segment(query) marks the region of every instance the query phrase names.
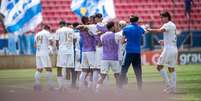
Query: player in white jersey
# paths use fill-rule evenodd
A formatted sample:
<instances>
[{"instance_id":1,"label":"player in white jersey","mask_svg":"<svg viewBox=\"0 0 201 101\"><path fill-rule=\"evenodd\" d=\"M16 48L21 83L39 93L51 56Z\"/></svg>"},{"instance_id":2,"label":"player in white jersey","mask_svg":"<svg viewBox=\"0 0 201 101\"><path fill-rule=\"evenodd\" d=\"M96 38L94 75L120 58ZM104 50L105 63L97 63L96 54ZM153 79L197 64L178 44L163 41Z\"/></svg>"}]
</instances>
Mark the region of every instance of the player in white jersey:
<instances>
[{"instance_id":1,"label":"player in white jersey","mask_svg":"<svg viewBox=\"0 0 201 101\"><path fill-rule=\"evenodd\" d=\"M53 88L52 81L52 70L51 66L52 67L50 58L49 53L48 45L50 44L50 40L49 39L50 37L49 28L50 30L49 26L45 25L43 25L43 27L42 31L38 32L35 37L35 41L36 53L36 65L37 71L36 71L34 76L35 78L35 82L34 89L37 91L41 90L40 81L40 77L41 73L43 70L43 68L45 68L47 72L46 77L48 82L48 86L50 90L51 89Z\"/></svg>"},{"instance_id":2,"label":"player in white jersey","mask_svg":"<svg viewBox=\"0 0 201 101\"><path fill-rule=\"evenodd\" d=\"M118 49L119 54L118 52L119 56L117 57L119 57L119 61L121 65L123 61L123 57L125 50L125 44L122 44L123 40L122 41L123 33L123 28L127 25L126 21L121 20L121 21L118 22L118 26L116 27L116 31L118 31L114 34L117 35L115 37L116 41L117 39L119 43L119 51Z\"/></svg>"},{"instance_id":3,"label":"player in white jersey","mask_svg":"<svg viewBox=\"0 0 201 101\"><path fill-rule=\"evenodd\" d=\"M163 91L170 93L175 93L176 89L176 74L175 67L177 62L177 58L178 52L176 44L176 25L171 21L171 17L169 13L170 12L165 11L160 14L163 23L164 23L162 27L159 29L147 29L147 31L157 33L163 33L164 38L163 39L160 43L164 47L162 52L159 58L157 66L157 70L159 71L165 82L167 88ZM170 78L169 79L167 72L162 68L165 66L167 66L170 74Z\"/></svg>"},{"instance_id":4,"label":"player in white jersey","mask_svg":"<svg viewBox=\"0 0 201 101\"><path fill-rule=\"evenodd\" d=\"M64 83L67 82L65 81L70 79L68 72L69 73L71 73L67 71L71 71L74 67L74 51L73 46L74 32L72 28L66 27L66 25L65 21L61 21L59 25L60 25L60 28L56 31L57 37L56 37L58 50L57 59L57 78L59 89L62 90L64 89ZM62 68L66 69L64 71L64 76L62 76Z\"/></svg>"}]
</instances>

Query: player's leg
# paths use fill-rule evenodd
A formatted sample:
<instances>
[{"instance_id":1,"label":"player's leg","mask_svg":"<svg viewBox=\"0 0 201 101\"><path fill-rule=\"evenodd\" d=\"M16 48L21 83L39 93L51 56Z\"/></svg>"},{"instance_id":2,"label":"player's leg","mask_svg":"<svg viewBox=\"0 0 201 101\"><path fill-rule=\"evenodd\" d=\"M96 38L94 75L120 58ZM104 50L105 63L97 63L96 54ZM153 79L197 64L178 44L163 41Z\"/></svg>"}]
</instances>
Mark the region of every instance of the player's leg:
<instances>
[{"instance_id":1,"label":"player's leg","mask_svg":"<svg viewBox=\"0 0 201 101\"><path fill-rule=\"evenodd\" d=\"M176 72L175 68L177 61L177 55L178 53L176 48L172 48L170 52L169 50L169 55L167 56L169 56L167 60L168 60L168 70L170 74L170 79L171 91L169 92L174 93L176 92Z\"/></svg>"},{"instance_id":2,"label":"player's leg","mask_svg":"<svg viewBox=\"0 0 201 101\"><path fill-rule=\"evenodd\" d=\"M99 78L100 71L101 70L96 68L94 69L93 70L93 74L92 72L93 76L93 87L94 89L96 85Z\"/></svg>"},{"instance_id":3,"label":"player's leg","mask_svg":"<svg viewBox=\"0 0 201 101\"><path fill-rule=\"evenodd\" d=\"M117 87L118 87L119 79L119 77L120 73L114 73L114 75L116 82Z\"/></svg>"},{"instance_id":4,"label":"player's leg","mask_svg":"<svg viewBox=\"0 0 201 101\"><path fill-rule=\"evenodd\" d=\"M164 49L159 58L157 65L157 69L162 77L165 83L166 89L164 91L167 89L169 89L170 83L169 82L169 78L167 73L165 69L164 71L164 64L168 63L167 62L168 53L166 52L168 52L167 49Z\"/></svg>"},{"instance_id":5,"label":"player's leg","mask_svg":"<svg viewBox=\"0 0 201 101\"><path fill-rule=\"evenodd\" d=\"M58 85L58 89L61 89L63 86L64 79L62 75L62 67L57 67L57 79Z\"/></svg>"},{"instance_id":6,"label":"player's leg","mask_svg":"<svg viewBox=\"0 0 201 101\"><path fill-rule=\"evenodd\" d=\"M79 88L83 89L85 86L85 82L88 70L88 69L85 68L85 70L83 67L79 78Z\"/></svg>"},{"instance_id":7,"label":"player's leg","mask_svg":"<svg viewBox=\"0 0 201 101\"><path fill-rule=\"evenodd\" d=\"M123 61L124 61L122 66L121 71L119 78L119 87L122 88L123 86L123 85L127 84L126 80L127 82L127 73L130 65L132 61L132 59L131 54L127 53L126 53Z\"/></svg>"},{"instance_id":8,"label":"player's leg","mask_svg":"<svg viewBox=\"0 0 201 101\"><path fill-rule=\"evenodd\" d=\"M63 82L63 86L66 88L70 86L71 82L70 80L71 76L71 69L73 68L69 67L65 67L67 68L64 68L63 73L63 78L64 78Z\"/></svg>"},{"instance_id":9,"label":"player's leg","mask_svg":"<svg viewBox=\"0 0 201 101\"><path fill-rule=\"evenodd\" d=\"M88 83L88 86L89 88L93 86L91 85L95 85L92 83L94 83L97 81L98 71L96 70L95 63L95 59L96 61L95 56L95 52L87 52L86 56L87 56L89 67L90 65L90 73L89 71L88 75L86 79ZM95 82L94 80L93 82L94 79L92 78L96 78Z\"/></svg>"},{"instance_id":10,"label":"player's leg","mask_svg":"<svg viewBox=\"0 0 201 101\"><path fill-rule=\"evenodd\" d=\"M170 92L173 93L177 92L176 91L176 72L174 67L168 67L168 70L170 74L170 78L171 90Z\"/></svg>"},{"instance_id":11,"label":"player's leg","mask_svg":"<svg viewBox=\"0 0 201 101\"><path fill-rule=\"evenodd\" d=\"M96 93L98 93L103 86L102 87L104 79L106 78L107 74L102 73L100 74L101 76L99 78L97 82L96 89Z\"/></svg>"},{"instance_id":12,"label":"player's leg","mask_svg":"<svg viewBox=\"0 0 201 101\"><path fill-rule=\"evenodd\" d=\"M46 74L46 78L48 83L48 88L49 90L53 90L54 89L53 86L52 73L52 68L50 67L46 67L48 68L45 68L47 72Z\"/></svg>"},{"instance_id":13,"label":"player's leg","mask_svg":"<svg viewBox=\"0 0 201 101\"><path fill-rule=\"evenodd\" d=\"M102 67L100 73L101 76L99 78L97 82L96 88L96 92L100 92L99 91L101 87L103 88L103 86L102 86L104 81L108 73L109 69L109 61L107 60L102 60Z\"/></svg>"},{"instance_id":14,"label":"player's leg","mask_svg":"<svg viewBox=\"0 0 201 101\"><path fill-rule=\"evenodd\" d=\"M49 56L45 56L47 57L43 57L44 64L43 62L46 72L47 70L46 77L48 83L48 86L49 90L53 90L53 86L52 75L52 70L51 66L52 68L51 60Z\"/></svg>"},{"instance_id":15,"label":"player's leg","mask_svg":"<svg viewBox=\"0 0 201 101\"><path fill-rule=\"evenodd\" d=\"M159 72L161 76L165 82L165 84L167 88L170 86L169 78L167 73L165 69L164 71L164 66L162 65L157 65L157 69Z\"/></svg>"},{"instance_id":16,"label":"player's leg","mask_svg":"<svg viewBox=\"0 0 201 101\"><path fill-rule=\"evenodd\" d=\"M121 67L119 61L111 60L113 61L110 61L111 66L110 66L114 74L114 75L116 82L117 88L118 86L119 80L119 76L121 71Z\"/></svg>"},{"instance_id":17,"label":"player's leg","mask_svg":"<svg viewBox=\"0 0 201 101\"><path fill-rule=\"evenodd\" d=\"M86 84L88 88L91 88L92 84L93 77L92 79L93 74L93 70L92 69L88 69L86 77L86 82L88 82L84 84Z\"/></svg>"},{"instance_id":18,"label":"player's leg","mask_svg":"<svg viewBox=\"0 0 201 101\"><path fill-rule=\"evenodd\" d=\"M77 86L76 85L77 75L77 71L76 73L75 68L72 68L71 71L72 76L71 77L72 81L71 86L72 88L76 88Z\"/></svg>"},{"instance_id":19,"label":"player's leg","mask_svg":"<svg viewBox=\"0 0 201 101\"><path fill-rule=\"evenodd\" d=\"M102 62L102 47L97 46L96 48L95 57L95 68L93 70L93 88L95 88L97 84L97 82L99 78L100 74L100 69L102 64L101 60Z\"/></svg>"},{"instance_id":20,"label":"player's leg","mask_svg":"<svg viewBox=\"0 0 201 101\"><path fill-rule=\"evenodd\" d=\"M137 87L140 91L142 88L142 74L141 61L141 55L139 54L133 54L132 64L134 72L135 72L137 83Z\"/></svg>"},{"instance_id":21,"label":"player's leg","mask_svg":"<svg viewBox=\"0 0 201 101\"><path fill-rule=\"evenodd\" d=\"M34 76L35 80L34 89L36 91L40 91L41 89L40 80L41 74L43 70L42 68L38 68L35 73Z\"/></svg>"},{"instance_id":22,"label":"player's leg","mask_svg":"<svg viewBox=\"0 0 201 101\"><path fill-rule=\"evenodd\" d=\"M44 67L43 66L41 56L36 56L36 71L34 75L35 80L34 89L36 91L40 91L41 89L40 81L40 77Z\"/></svg>"},{"instance_id":23,"label":"player's leg","mask_svg":"<svg viewBox=\"0 0 201 101\"><path fill-rule=\"evenodd\" d=\"M57 58L57 78L58 88L60 91L63 87L64 78L62 74L62 70L63 66L62 68L62 62L63 62L61 53L58 53Z\"/></svg>"}]
</instances>

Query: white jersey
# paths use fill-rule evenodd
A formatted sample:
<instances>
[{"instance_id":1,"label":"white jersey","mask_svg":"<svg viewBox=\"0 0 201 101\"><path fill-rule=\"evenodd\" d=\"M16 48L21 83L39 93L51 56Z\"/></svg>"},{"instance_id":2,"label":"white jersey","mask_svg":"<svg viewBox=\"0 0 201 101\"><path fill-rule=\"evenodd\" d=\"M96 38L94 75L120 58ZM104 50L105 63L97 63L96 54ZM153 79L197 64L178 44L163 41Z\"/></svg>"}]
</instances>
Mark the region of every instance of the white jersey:
<instances>
[{"instance_id":1,"label":"white jersey","mask_svg":"<svg viewBox=\"0 0 201 101\"><path fill-rule=\"evenodd\" d=\"M46 30L41 30L43 31L38 32L35 37L36 49L36 56L48 56L49 54L49 48L48 50L49 40L51 35L49 34L51 33Z\"/></svg>"},{"instance_id":2,"label":"white jersey","mask_svg":"<svg viewBox=\"0 0 201 101\"><path fill-rule=\"evenodd\" d=\"M61 27L63 28L59 28L56 32L57 35L56 40L59 40L59 51L58 52L65 54L73 54L74 53L73 49L73 45L74 33L73 29L66 27Z\"/></svg>"},{"instance_id":3,"label":"white jersey","mask_svg":"<svg viewBox=\"0 0 201 101\"><path fill-rule=\"evenodd\" d=\"M176 46L176 26L172 21L168 21L170 22L164 24L161 28L161 29L165 29L165 31L163 35L164 35L164 47L173 46L177 47Z\"/></svg>"},{"instance_id":4,"label":"white jersey","mask_svg":"<svg viewBox=\"0 0 201 101\"><path fill-rule=\"evenodd\" d=\"M80 51L80 33L78 32L74 32L75 40L76 38L75 47L75 51L78 52Z\"/></svg>"}]
</instances>

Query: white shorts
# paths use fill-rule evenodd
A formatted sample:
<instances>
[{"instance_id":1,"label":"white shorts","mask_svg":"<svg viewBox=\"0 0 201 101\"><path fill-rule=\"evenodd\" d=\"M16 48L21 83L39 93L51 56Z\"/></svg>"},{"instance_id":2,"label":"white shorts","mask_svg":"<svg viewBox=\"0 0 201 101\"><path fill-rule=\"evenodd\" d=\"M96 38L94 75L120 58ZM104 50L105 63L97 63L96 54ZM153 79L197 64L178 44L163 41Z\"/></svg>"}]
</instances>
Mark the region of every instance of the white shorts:
<instances>
[{"instance_id":1,"label":"white shorts","mask_svg":"<svg viewBox=\"0 0 201 101\"><path fill-rule=\"evenodd\" d=\"M36 56L36 68L40 69L48 67L52 67L51 60L49 55L45 56Z\"/></svg>"},{"instance_id":2,"label":"white shorts","mask_svg":"<svg viewBox=\"0 0 201 101\"><path fill-rule=\"evenodd\" d=\"M168 67L175 67L177 62L177 58L178 52L177 48L172 46L168 46L170 47L165 47L162 52L158 60L158 63L156 64L160 65L164 65Z\"/></svg>"},{"instance_id":3,"label":"white shorts","mask_svg":"<svg viewBox=\"0 0 201 101\"><path fill-rule=\"evenodd\" d=\"M96 47L96 58L95 56L96 59L95 64L96 62L95 67L96 69L100 69L102 66L102 50L103 52L102 47Z\"/></svg>"},{"instance_id":4,"label":"white shorts","mask_svg":"<svg viewBox=\"0 0 201 101\"><path fill-rule=\"evenodd\" d=\"M82 67L80 67L85 69L86 67L86 69L91 68L95 68L95 52L82 52L82 62L81 63Z\"/></svg>"},{"instance_id":5,"label":"white shorts","mask_svg":"<svg viewBox=\"0 0 201 101\"><path fill-rule=\"evenodd\" d=\"M74 68L74 58L73 54L65 54L59 53L57 56L57 67L70 68Z\"/></svg>"},{"instance_id":6,"label":"white shorts","mask_svg":"<svg viewBox=\"0 0 201 101\"><path fill-rule=\"evenodd\" d=\"M120 61L108 60L102 60L102 64L101 73L104 74L108 74L110 67L114 73L120 73L121 69L119 62Z\"/></svg>"}]
</instances>

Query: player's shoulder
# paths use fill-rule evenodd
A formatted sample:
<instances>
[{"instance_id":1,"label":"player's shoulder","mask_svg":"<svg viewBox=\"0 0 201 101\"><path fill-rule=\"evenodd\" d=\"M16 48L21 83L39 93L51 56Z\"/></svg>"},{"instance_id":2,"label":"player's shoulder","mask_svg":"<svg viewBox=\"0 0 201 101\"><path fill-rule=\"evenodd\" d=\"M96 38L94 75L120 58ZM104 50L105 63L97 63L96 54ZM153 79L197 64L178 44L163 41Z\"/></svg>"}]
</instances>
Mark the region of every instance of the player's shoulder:
<instances>
[{"instance_id":1,"label":"player's shoulder","mask_svg":"<svg viewBox=\"0 0 201 101\"><path fill-rule=\"evenodd\" d=\"M37 35L42 35L48 33L48 31L44 30L39 31L36 35L39 36Z\"/></svg>"},{"instance_id":2,"label":"player's shoulder","mask_svg":"<svg viewBox=\"0 0 201 101\"><path fill-rule=\"evenodd\" d=\"M176 29L176 25L171 21L170 21L166 23L161 27L168 29Z\"/></svg>"},{"instance_id":3,"label":"player's shoulder","mask_svg":"<svg viewBox=\"0 0 201 101\"><path fill-rule=\"evenodd\" d=\"M69 27L65 27L66 30L71 32L75 32L74 31L73 29Z\"/></svg>"}]
</instances>

